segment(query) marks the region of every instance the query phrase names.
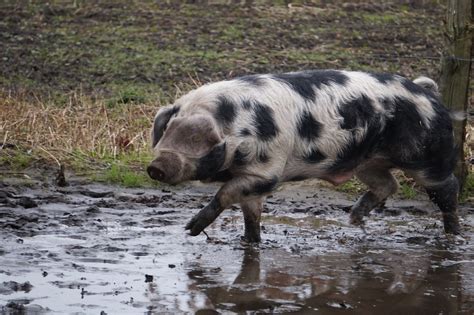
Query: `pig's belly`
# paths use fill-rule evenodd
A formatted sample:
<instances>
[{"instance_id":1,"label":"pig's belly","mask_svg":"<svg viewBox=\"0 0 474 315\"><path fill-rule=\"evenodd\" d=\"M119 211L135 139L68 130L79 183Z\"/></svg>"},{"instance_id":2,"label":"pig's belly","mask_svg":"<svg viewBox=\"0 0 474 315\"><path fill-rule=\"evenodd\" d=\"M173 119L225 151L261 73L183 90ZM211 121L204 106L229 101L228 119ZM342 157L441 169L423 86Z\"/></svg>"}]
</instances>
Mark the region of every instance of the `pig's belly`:
<instances>
[{"instance_id":1,"label":"pig's belly","mask_svg":"<svg viewBox=\"0 0 474 315\"><path fill-rule=\"evenodd\" d=\"M295 161L290 161L286 166L282 177L284 181L295 181L308 179L313 178L322 179L327 181L335 185L339 185L348 181L354 176L355 170L347 171L343 172L333 173L327 171L328 166L327 164L319 163L313 164Z\"/></svg>"}]
</instances>

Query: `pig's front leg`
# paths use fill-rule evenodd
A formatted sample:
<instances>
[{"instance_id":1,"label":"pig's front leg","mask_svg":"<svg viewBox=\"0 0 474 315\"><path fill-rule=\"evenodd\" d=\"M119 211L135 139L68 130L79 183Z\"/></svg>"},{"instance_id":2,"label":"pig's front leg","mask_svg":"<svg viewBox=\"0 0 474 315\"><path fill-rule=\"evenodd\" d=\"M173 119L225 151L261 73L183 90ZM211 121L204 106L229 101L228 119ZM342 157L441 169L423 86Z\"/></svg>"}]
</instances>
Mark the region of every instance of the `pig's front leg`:
<instances>
[{"instance_id":1,"label":"pig's front leg","mask_svg":"<svg viewBox=\"0 0 474 315\"><path fill-rule=\"evenodd\" d=\"M240 204L244 215L245 233L243 238L246 242L253 243L258 243L261 241L260 230L260 225L261 215L263 208L264 197L258 197L258 198L241 202Z\"/></svg>"},{"instance_id":2,"label":"pig's front leg","mask_svg":"<svg viewBox=\"0 0 474 315\"><path fill-rule=\"evenodd\" d=\"M246 176L244 177L237 177L224 184L219 190L210 203L206 206L196 215L189 221L185 228L186 230L190 230L190 235L195 236L199 234L218 217L223 210L233 204L238 203L245 203L251 200L256 199L270 193L275 188L278 183L278 177L266 178L254 176ZM252 241L259 241L259 236L253 235ZM249 222L250 226L251 225L258 222ZM258 231L253 232L249 231L250 234L254 234ZM246 222L246 233L247 231L247 224Z\"/></svg>"}]
</instances>

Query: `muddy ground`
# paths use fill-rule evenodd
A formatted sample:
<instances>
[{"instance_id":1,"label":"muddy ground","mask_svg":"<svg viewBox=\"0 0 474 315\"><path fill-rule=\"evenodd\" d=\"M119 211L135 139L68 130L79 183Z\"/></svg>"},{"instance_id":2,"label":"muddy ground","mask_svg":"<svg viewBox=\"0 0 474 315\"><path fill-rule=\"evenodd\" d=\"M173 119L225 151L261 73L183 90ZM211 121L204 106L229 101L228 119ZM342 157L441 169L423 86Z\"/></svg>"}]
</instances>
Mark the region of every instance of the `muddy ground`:
<instances>
[{"instance_id":1,"label":"muddy ground","mask_svg":"<svg viewBox=\"0 0 474 315\"><path fill-rule=\"evenodd\" d=\"M130 189L73 181L66 189L34 181L28 188L11 179L2 181L0 194L0 313L47 312L85 314L190 313L206 314L225 313L310 313L333 314L356 312L360 314L472 314L474 310L474 208L472 204L460 206L464 236L460 238L447 238L442 231L439 212L423 196L416 200L389 200L385 207L372 213L366 224L366 232L348 224L348 207L356 198L310 182L288 185L267 200L263 222L263 243L259 246L249 246L239 241L243 231L243 220L238 207L225 211L217 221L206 230L210 239L203 235L192 237L185 234L184 225L212 196L217 186L194 183L182 187L155 189Z\"/></svg>"}]
</instances>

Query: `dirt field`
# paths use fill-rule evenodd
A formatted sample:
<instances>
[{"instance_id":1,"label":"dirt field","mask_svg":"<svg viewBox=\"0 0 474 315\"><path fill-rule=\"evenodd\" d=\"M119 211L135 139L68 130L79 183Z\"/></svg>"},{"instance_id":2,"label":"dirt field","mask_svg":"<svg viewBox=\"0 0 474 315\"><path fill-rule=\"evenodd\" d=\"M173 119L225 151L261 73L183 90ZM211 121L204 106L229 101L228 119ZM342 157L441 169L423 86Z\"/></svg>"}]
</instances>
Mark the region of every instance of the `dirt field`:
<instances>
[{"instance_id":1,"label":"dirt field","mask_svg":"<svg viewBox=\"0 0 474 315\"><path fill-rule=\"evenodd\" d=\"M26 187L12 180L3 183L0 204L0 313L48 312L84 314L189 313L205 314L254 312L307 314L311 313L338 314L350 311L362 314L472 314L474 302L474 209L473 205L464 205L460 209L464 234L462 238L447 239L443 232L439 212L426 200L389 200L385 208L375 211L367 221L366 233L348 224L347 206L351 205L355 198L308 182L287 186L268 199L263 220L263 243L259 246L249 246L239 241L243 231L243 219L238 207L226 211L207 231L210 239L203 235L192 237L185 235L184 225L211 197L217 187L197 183L175 189L129 189L77 182L66 188L59 188L39 182Z\"/></svg>"},{"instance_id":2,"label":"dirt field","mask_svg":"<svg viewBox=\"0 0 474 315\"><path fill-rule=\"evenodd\" d=\"M4 18L0 24L0 42L3 47L0 62L0 86L9 91L53 97L55 102L66 102L68 94L74 92L114 98L125 92L129 93L127 101L148 101L157 95L166 99L175 96L176 88L185 89L195 83L213 81L245 74L291 71L313 68L328 68L396 72L411 77L422 75L438 78L443 42L443 25L444 7L438 4L429 4L419 7L396 4L392 1L347 4L308 6L263 5L250 7L231 5L183 5L184 1L132 2L127 1L103 2L78 1L70 2L33 2L27 3L7 1L0 6L0 11Z\"/></svg>"}]
</instances>

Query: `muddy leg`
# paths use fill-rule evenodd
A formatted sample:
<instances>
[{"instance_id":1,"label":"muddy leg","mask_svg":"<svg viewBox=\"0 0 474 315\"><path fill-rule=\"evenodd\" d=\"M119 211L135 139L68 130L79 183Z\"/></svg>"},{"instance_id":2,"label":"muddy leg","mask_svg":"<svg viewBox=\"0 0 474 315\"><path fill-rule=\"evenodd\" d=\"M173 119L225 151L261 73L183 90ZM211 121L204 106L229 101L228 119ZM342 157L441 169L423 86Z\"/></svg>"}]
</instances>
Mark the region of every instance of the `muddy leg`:
<instances>
[{"instance_id":1,"label":"muddy leg","mask_svg":"<svg viewBox=\"0 0 474 315\"><path fill-rule=\"evenodd\" d=\"M459 221L457 213L457 206L459 187L458 181L452 173L447 179L442 182L435 185L431 184L424 184L426 190L432 202L436 204L441 210L443 215L444 227L445 232L451 234L460 234L460 228Z\"/></svg>"},{"instance_id":2,"label":"muddy leg","mask_svg":"<svg viewBox=\"0 0 474 315\"><path fill-rule=\"evenodd\" d=\"M246 242L253 243L258 243L261 241L260 232L260 222L261 214L263 207L263 198L258 198L256 199L249 200L240 203L244 215L245 231L244 238Z\"/></svg>"},{"instance_id":3,"label":"muddy leg","mask_svg":"<svg viewBox=\"0 0 474 315\"><path fill-rule=\"evenodd\" d=\"M190 230L190 235L194 236L199 234L218 217L223 210L233 204L238 203L242 203L250 200L261 199L259 198L271 193L278 183L278 178L275 176L269 179L265 179L259 176L247 176L245 177L237 177L224 184L217 193L211 202L189 221L185 228L186 230Z\"/></svg>"},{"instance_id":4,"label":"muddy leg","mask_svg":"<svg viewBox=\"0 0 474 315\"><path fill-rule=\"evenodd\" d=\"M351 210L351 223L355 225L359 225L363 224L363 216L368 215L371 210L386 200L391 195L396 192L398 188L398 184L396 180L390 172L389 169L381 168L375 168L371 169L366 169L357 173L356 177L369 187L369 191L362 195L354 205Z\"/></svg>"}]
</instances>

